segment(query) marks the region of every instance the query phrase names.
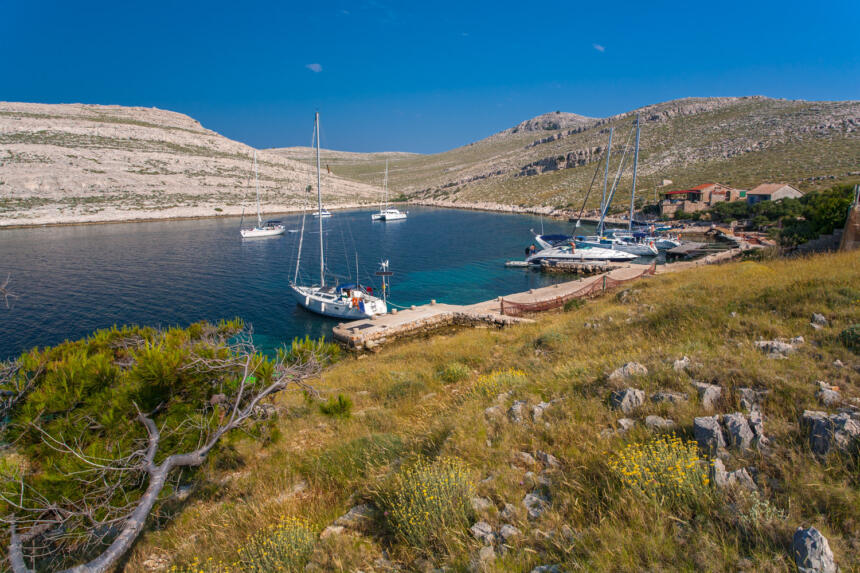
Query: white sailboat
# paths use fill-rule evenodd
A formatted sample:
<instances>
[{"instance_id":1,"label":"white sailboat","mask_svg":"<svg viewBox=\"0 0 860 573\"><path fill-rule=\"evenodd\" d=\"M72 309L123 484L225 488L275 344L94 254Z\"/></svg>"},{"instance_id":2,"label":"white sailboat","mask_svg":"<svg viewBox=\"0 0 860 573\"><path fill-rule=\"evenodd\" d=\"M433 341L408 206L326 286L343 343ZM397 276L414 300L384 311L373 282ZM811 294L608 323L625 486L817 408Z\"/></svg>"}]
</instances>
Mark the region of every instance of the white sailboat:
<instances>
[{"instance_id":1,"label":"white sailboat","mask_svg":"<svg viewBox=\"0 0 860 573\"><path fill-rule=\"evenodd\" d=\"M260 194L256 154L256 149L254 152L254 165L256 193L257 225L249 229L240 229L240 234L242 238L253 238L275 236L285 233L285 227L280 221L272 220L263 223L261 212Z\"/></svg>"},{"instance_id":2,"label":"white sailboat","mask_svg":"<svg viewBox=\"0 0 860 573\"><path fill-rule=\"evenodd\" d=\"M553 261L571 261L575 262L592 261L628 261L637 258L637 256L623 251L592 246L581 246L570 244L560 244L558 245L545 248L527 257L526 262L530 264L539 264L542 260Z\"/></svg>"},{"instance_id":3,"label":"white sailboat","mask_svg":"<svg viewBox=\"0 0 860 573\"><path fill-rule=\"evenodd\" d=\"M389 221L406 219L408 212L404 213L395 208L390 207L388 197L388 160L386 160L385 173L383 187L383 195L384 199L383 204L380 205L380 211L371 215L372 221Z\"/></svg>"},{"instance_id":4,"label":"white sailboat","mask_svg":"<svg viewBox=\"0 0 860 573\"><path fill-rule=\"evenodd\" d=\"M294 279L290 285L293 295L299 305L312 312L331 317L348 320L362 319L387 313L387 302L373 295L372 290L356 284L335 286L325 285L325 268L323 222L323 212L321 194L320 147L319 112L315 116L315 135L317 147L317 174L318 204L317 219L319 223L320 251L320 267L319 284L307 286L297 284L298 279L304 233L304 215L303 218Z\"/></svg>"}]
</instances>

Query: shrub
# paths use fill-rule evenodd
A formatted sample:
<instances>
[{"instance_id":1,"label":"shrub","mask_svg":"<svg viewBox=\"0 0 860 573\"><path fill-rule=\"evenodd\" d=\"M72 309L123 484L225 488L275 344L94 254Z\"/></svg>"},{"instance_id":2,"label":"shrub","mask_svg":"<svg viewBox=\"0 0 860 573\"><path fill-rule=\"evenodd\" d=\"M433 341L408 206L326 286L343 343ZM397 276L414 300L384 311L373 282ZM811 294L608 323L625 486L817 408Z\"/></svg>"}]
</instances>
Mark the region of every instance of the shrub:
<instances>
[{"instance_id":1,"label":"shrub","mask_svg":"<svg viewBox=\"0 0 860 573\"><path fill-rule=\"evenodd\" d=\"M522 384L526 381L526 374L521 370L514 369L502 370L498 370L488 374L480 375L473 389L475 393L485 397L491 397L514 388Z\"/></svg>"},{"instance_id":2,"label":"shrub","mask_svg":"<svg viewBox=\"0 0 860 573\"><path fill-rule=\"evenodd\" d=\"M585 305L585 301L576 297L565 302L563 308L564 312L569 312L580 308Z\"/></svg>"},{"instance_id":3,"label":"shrub","mask_svg":"<svg viewBox=\"0 0 860 573\"><path fill-rule=\"evenodd\" d=\"M349 397L339 393L336 397L332 396L325 402L320 404L319 408L322 414L330 417L343 418L345 419L350 417L353 405L352 401Z\"/></svg>"},{"instance_id":4,"label":"shrub","mask_svg":"<svg viewBox=\"0 0 860 573\"><path fill-rule=\"evenodd\" d=\"M692 503L708 497L709 493L708 467L699 457L696 442L684 440L673 435L656 437L647 443L629 444L611 460L610 466L625 486L661 504Z\"/></svg>"},{"instance_id":5,"label":"shrub","mask_svg":"<svg viewBox=\"0 0 860 573\"><path fill-rule=\"evenodd\" d=\"M737 520L739 525L745 529L750 530L754 530L772 524L773 522L785 519L786 515L785 513L773 505L766 499L761 497L756 490L750 494L744 495L735 505L737 508Z\"/></svg>"},{"instance_id":6,"label":"shrub","mask_svg":"<svg viewBox=\"0 0 860 573\"><path fill-rule=\"evenodd\" d=\"M842 331L839 336L840 342L846 347L856 352L860 350L860 324L855 324Z\"/></svg>"},{"instance_id":7,"label":"shrub","mask_svg":"<svg viewBox=\"0 0 860 573\"><path fill-rule=\"evenodd\" d=\"M414 547L429 550L443 547L447 537L465 530L469 525L472 515L470 500L475 488L468 471L460 461L448 458L443 458L432 463L422 459L412 467L401 470L395 477L390 489L381 495L380 504L385 510L384 514L388 525L398 539Z\"/></svg>"},{"instance_id":8,"label":"shrub","mask_svg":"<svg viewBox=\"0 0 860 573\"><path fill-rule=\"evenodd\" d=\"M445 383L455 383L468 378L471 374L470 369L462 363L458 362L449 363L439 370L439 376Z\"/></svg>"},{"instance_id":9,"label":"shrub","mask_svg":"<svg viewBox=\"0 0 860 573\"><path fill-rule=\"evenodd\" d=\"M316 534L306 521L295 518L287 518L275 526L249 537L245 545L238 550L239 560L242 571L265 573L275 571L297 572L303 570L310 556L316 541Z\"/></svg>"},{"instance_id":10,"label":"shrub","mask_svg":"<svg viewBox=\"0 0 860 573\"><path fill-rule=\"evenodd\" d=\"M286 361L293 363L305 361L314 356L319 363L323 365L327 365L335 362L340 358L341 348L335 343L327 342L322 336L318 339L312 339L306 335L304 339L294 338L290 347L281 350L284 354Z\"/></svg>"}]
</instances>

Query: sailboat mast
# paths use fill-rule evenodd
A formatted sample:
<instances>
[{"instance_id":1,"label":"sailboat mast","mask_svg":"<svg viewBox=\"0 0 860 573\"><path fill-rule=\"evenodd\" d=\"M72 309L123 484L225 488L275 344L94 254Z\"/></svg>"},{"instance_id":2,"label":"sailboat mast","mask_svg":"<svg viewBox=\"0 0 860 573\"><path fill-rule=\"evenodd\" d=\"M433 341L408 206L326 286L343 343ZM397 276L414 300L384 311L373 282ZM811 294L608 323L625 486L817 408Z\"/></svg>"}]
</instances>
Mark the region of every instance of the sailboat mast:
<instances>
[{"instance_id":1,"label":"sailboat mast","mask_svg":"<svg viewBox=\"0 0 860 573\"><path fill-rule=\"evenodd\" d=\"M261 210L260 201L260 194L258 177L257 158L257 154L255 149L254 154L254 168L255 174L256 196L258 224L257 228L262 228Z\"/></svg>"},{"instance_id":2,"label":"sailboat mast","mask_svg":"<svg viewBox=\"0 0 860 573\"><path fill-rule=\"evenodd\" d=\"M636 138L634 155L633 178L630 207L629 224L628 230L632 232L634 213L634 208L635 192L637 173L639 148L640 132L640 117L637 112L636 125Z\"/></svg>"},{"instance_id":3,"label":"sailboat mast","mask_svg":"<svg viewBox=\"0 0 860 573\"><path fill-rule=\"evenodd\" d=\"M324 253L322 203L321 196L321 172L320 149L320 137L319 112L315 112L315 120L317 151L316 155L317 163L318 202L319 235L320 237L320 287L325 286L324 271Z\"/></svg>"},{"instance_id":4,"label":"sailboat mast","mask_svg":"<svg viewBox=\"0 0 860 573\"><path fill-rule=\"evenodd\" d=\"M385 169L384 182L384 208L387 209L389 204L388 193L388 159L386 159Z\"/></svg>"},{"instance_id":5,"label":"sailboat mast","mask_svg":"<svg viewBox=\"0 0 860 573\"><path fill-rule=\"evenodd\" d=\"M597 230L598 237L603 234L603 224L606 208L607 189L608 179L609 165L611 158L612 140L614 128L610 128L608 147L606 157L605 173L603 191L603 198L601 204L601 214Z\"/></svg>"}]
</instances>

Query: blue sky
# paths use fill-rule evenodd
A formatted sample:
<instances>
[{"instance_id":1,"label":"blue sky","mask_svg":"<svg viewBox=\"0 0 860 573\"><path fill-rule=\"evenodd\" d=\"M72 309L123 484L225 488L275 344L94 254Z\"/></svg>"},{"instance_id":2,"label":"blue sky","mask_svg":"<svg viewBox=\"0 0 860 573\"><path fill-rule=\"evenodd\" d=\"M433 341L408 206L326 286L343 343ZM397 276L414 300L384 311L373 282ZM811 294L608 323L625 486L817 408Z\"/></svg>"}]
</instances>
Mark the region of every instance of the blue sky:
<instances>
[{"instance_id":1,"label":"blue sky","mask_svg":"<svg viewBox=\"0 0 860 573\"><path fill-rule=\"evenodd\" d=\"M318 2L96 2L0 0L0 101L67 102L153 106L185 113L224 135L260 148L310 144L313 111L319 108L323 121L323 146L345 150L438 152L474 141L539 114L559 110L602 117L660 101L689 96L764 95L791 99L860 100L860 44L855 37L860 21L860 1L806 2L748 0L744 2L407 2L366 1Z\"/></svg>"}]
</instances>

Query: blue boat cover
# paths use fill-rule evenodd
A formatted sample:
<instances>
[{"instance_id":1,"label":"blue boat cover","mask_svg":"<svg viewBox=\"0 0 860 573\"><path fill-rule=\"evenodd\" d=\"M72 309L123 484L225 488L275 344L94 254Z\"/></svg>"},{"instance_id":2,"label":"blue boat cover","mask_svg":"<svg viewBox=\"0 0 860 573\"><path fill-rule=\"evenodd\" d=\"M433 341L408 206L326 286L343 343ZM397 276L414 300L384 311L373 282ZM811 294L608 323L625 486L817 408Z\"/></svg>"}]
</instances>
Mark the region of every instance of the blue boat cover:
<instances>
[{"instance_id":1,"label":"blue boat cover","mask_svg":"<svg viewBox=\"0 0 860 573\"><path fill-rule=\"evenodd\" d=\"M351 283L349 284L339 285L336 290L338 291L336 292L340 292L344 290L350 290L356 288L357 285L355 283Z\"/></svg>"}]
</instances>

